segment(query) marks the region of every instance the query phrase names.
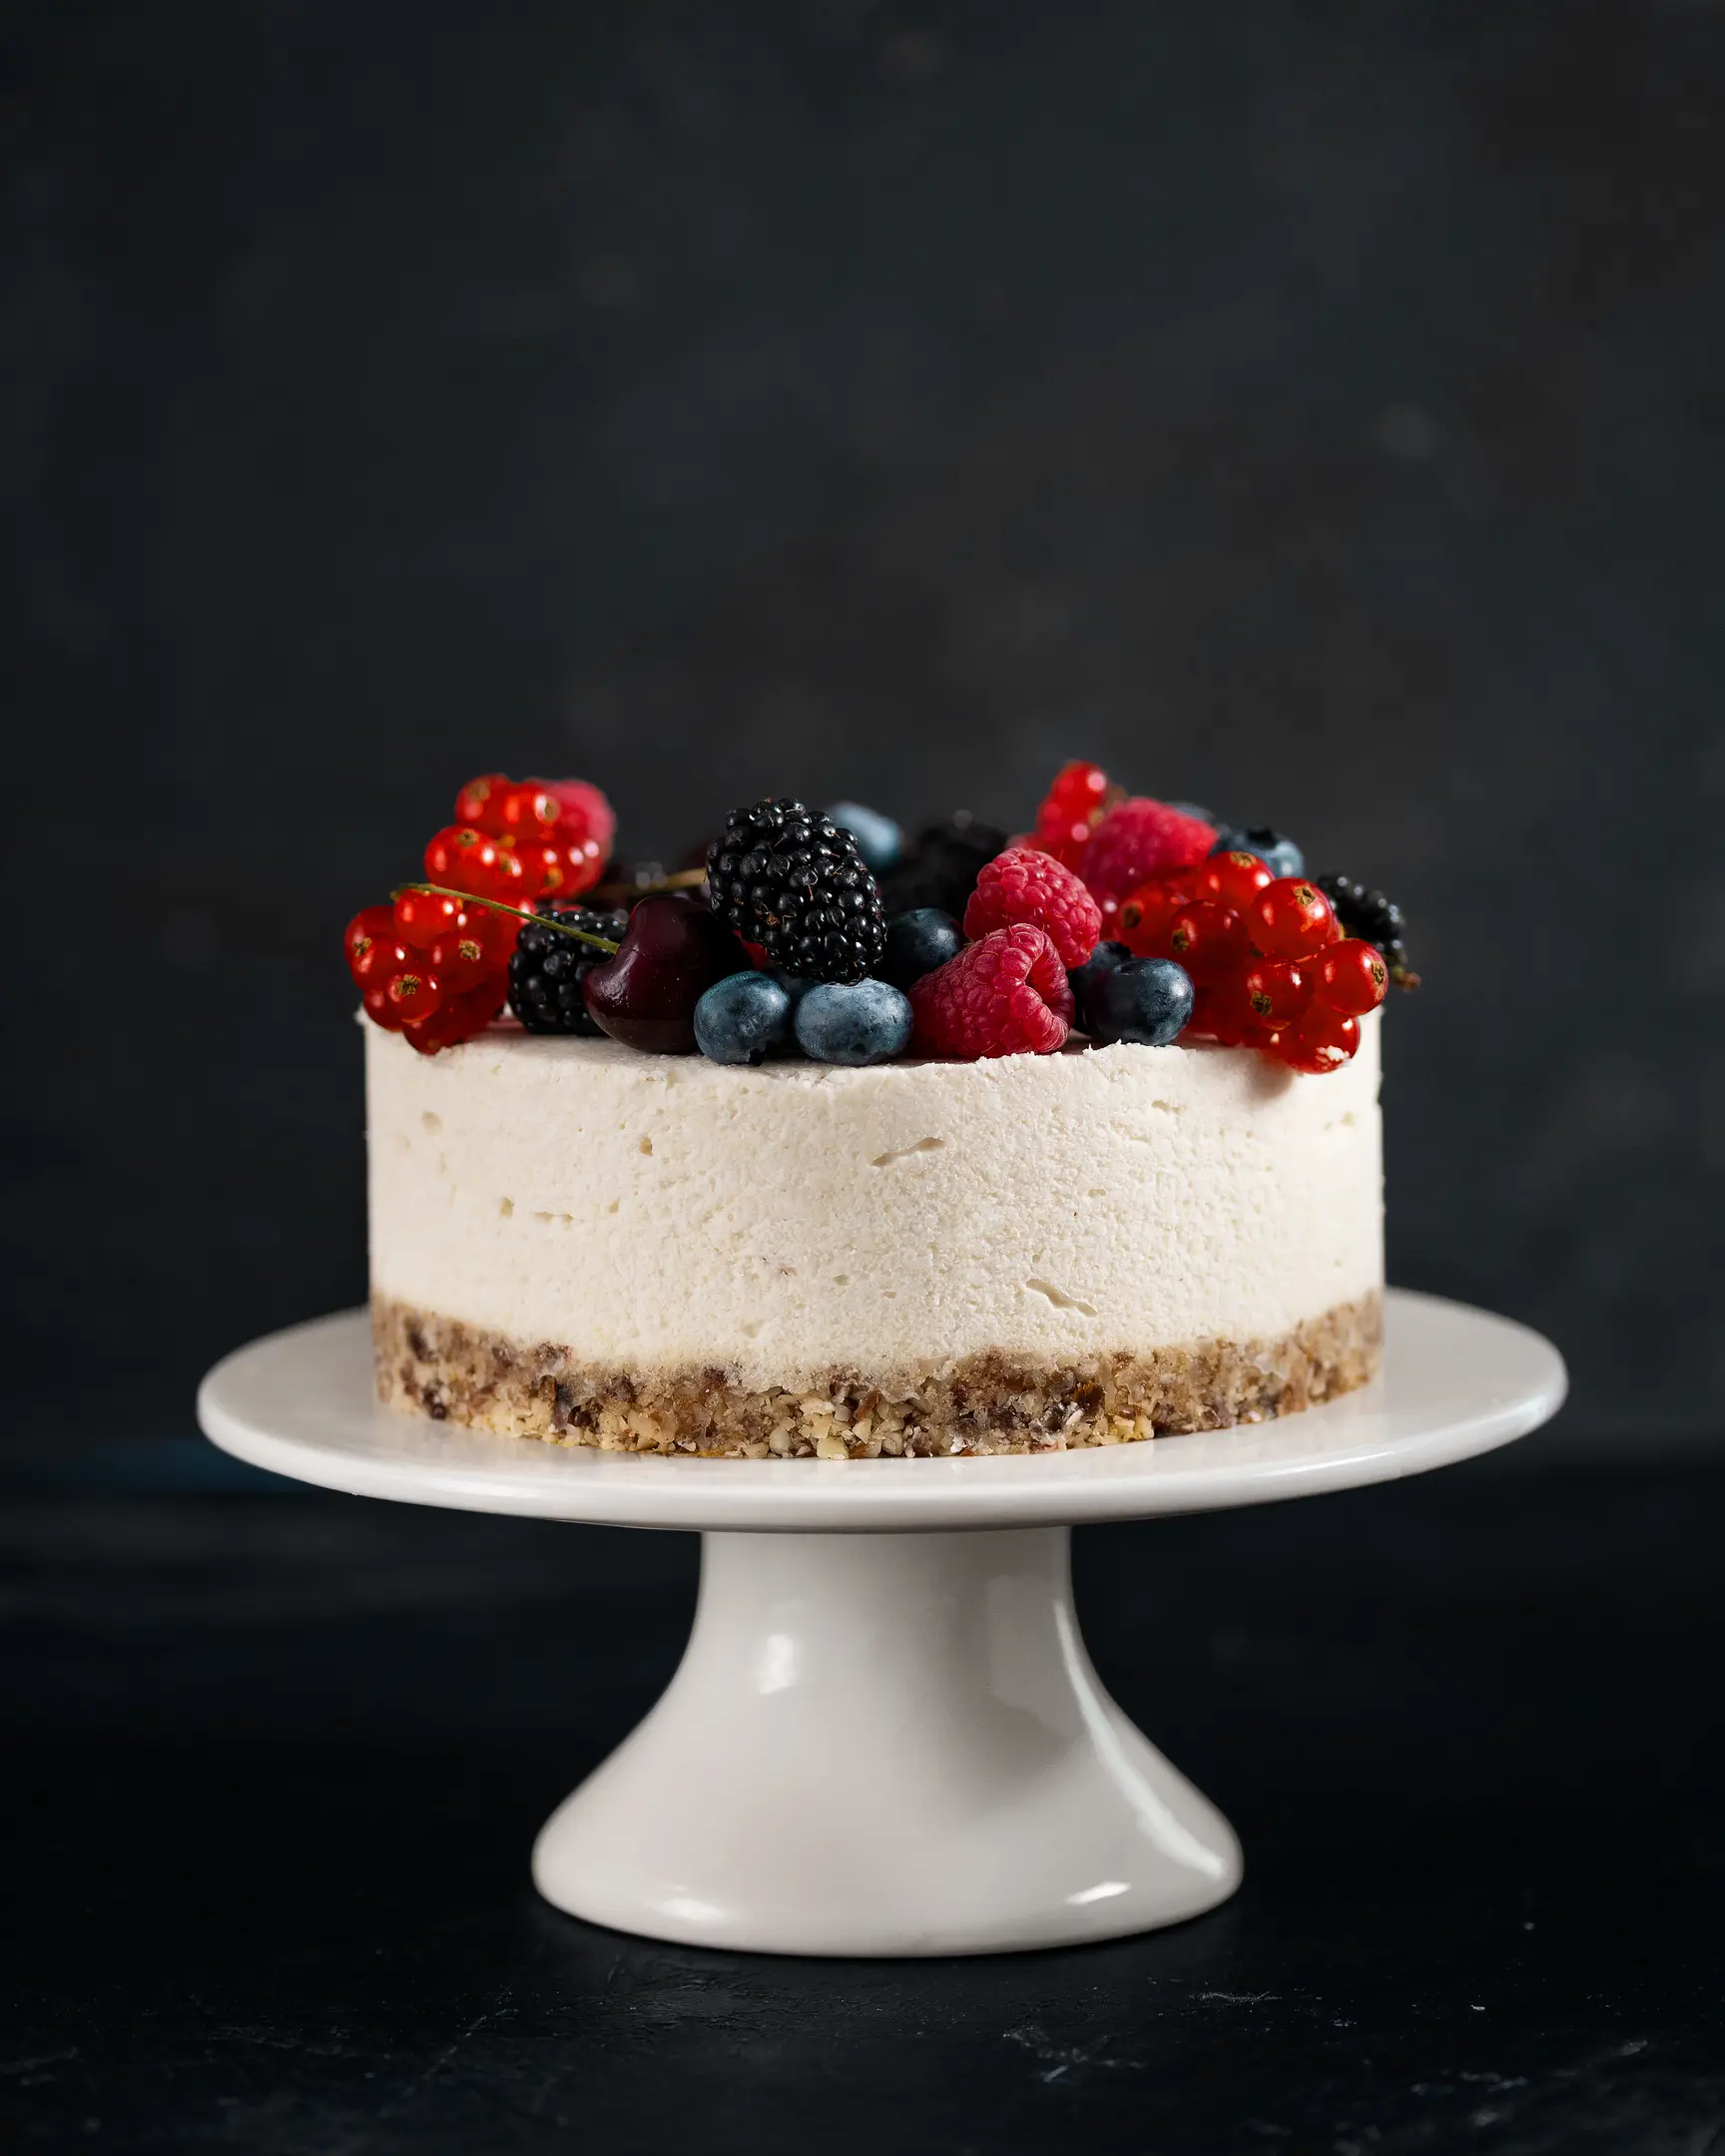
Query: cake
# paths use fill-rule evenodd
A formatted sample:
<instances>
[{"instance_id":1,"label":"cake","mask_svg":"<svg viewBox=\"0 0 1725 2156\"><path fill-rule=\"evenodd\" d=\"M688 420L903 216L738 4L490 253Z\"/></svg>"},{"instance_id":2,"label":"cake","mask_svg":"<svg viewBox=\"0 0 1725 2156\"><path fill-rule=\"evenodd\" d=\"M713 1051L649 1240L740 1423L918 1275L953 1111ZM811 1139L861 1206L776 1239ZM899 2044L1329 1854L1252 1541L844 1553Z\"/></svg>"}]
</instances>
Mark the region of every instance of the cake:
<instances>
[{"instance_id":1,"label":"cake","mask_svg":"<svg viewBox=\"0 0 1725 2156\"><path fill-rule=\"evenodd\" d=\"M788 842L827 850L807 873L827 912L805 908L791 949L782 894L765 911L795 974L746 936L751 873L733 875L721 840L700 890L651 873L552 895L528 927L483 892L414 886L347 943L364 991L371 1286L378 1395L390 1406L506 1436L616 1449L751 1459L969 1456L1115 1444L1292 1413L1368 1382L1382 1354L1383 1275L1379 997L1406 960L1399 913L1341 877L1309 884L1277 833L1222 833L1195 811L1166 808L1084 880L1084 840L1103 841L1119 799L1101 796L1064 849L1039 817L1036 838L963 863L953 909L891 909L892 880L832 822L797 808ZM1201 947L1246 921L1229 969Z\"/></svg>"}]
</instances>

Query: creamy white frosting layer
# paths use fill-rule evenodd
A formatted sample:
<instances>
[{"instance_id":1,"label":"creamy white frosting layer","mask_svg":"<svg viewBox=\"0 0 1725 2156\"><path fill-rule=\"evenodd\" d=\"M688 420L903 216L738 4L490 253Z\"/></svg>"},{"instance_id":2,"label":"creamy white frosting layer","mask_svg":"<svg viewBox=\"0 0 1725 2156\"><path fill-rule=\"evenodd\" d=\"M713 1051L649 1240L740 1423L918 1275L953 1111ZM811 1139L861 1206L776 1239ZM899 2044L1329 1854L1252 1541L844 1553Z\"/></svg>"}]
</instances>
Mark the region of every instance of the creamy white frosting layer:
<instances>
[{"instance_id":1,"label":"creamy white frosting layer","mask_svg":"<svg viewBox=\"0 0 1725 2156\"><path fill-rule=\"evenodd\" d=\"M946 1365L988 1349L1057 1361L1084 1353L1271 1338L1383 1286L1379 1020L1372 1018L1357 1059L1340 1073L1300 1077L1252 1051L1121 1046L964 1064L900 1063L856 1071L792 1061L749 1070L500 1028L429 1059L366 1022L371 1281L378 1294L609 1368L722 1367L737 1385L800 1385L840 1366L871 1375Z\"/></svg>"}]
</instances>

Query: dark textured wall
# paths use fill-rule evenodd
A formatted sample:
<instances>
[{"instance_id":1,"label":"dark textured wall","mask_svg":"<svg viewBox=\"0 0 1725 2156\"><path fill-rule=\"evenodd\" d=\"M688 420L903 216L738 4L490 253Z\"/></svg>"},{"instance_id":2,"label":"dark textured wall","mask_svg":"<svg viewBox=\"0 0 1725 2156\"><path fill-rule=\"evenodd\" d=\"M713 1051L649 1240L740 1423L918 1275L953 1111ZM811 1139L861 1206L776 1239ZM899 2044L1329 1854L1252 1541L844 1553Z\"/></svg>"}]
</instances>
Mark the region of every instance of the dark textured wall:
<instances>
[{"instance_id":1,"label":"dark textured wall","mask_svg":"<svg viewBox=\"0 0 1725 2156\"><path fill-rule=\"evenodd\" d=\"M576 770L608 786L637 847L675 850L762 790L862 797L908 817L962 804L1020 823L1059 758L1090 752L1135 785L1275 821L1408 904L1429 986L1388 1028L1393 1270L1400 1280L1498 1305L1551 1331L1574 1361L1576 1432L1704 1435L1718 1428L1725 779L1720 220L1725 208L1725 12L1702 5L983 4L379 5L376 0L60 2L14 13L18 88L0 112L7 186L5 474L13 552L12 1013L27 1047L10 1133L15 1320L46 1384L25 1439L57 1436L66 1358L85 1369L94 1427L185 1428L198 1369L237 1339L363 1291L358 1053L335 933L403 870L469 770Z\"/></svg>"}]
</instances>

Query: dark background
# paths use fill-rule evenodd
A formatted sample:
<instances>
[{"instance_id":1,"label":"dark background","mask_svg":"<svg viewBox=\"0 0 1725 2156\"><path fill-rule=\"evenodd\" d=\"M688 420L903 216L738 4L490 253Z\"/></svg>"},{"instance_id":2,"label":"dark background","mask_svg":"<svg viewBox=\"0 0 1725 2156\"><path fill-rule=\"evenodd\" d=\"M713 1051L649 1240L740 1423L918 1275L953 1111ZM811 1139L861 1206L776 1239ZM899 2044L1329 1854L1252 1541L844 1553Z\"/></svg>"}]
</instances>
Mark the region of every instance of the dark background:
<instances>
[{"instance_id":1,"label":"dark background","mask_svg":"<svg viewBox=\"0 0 1725 2156\"><path fill-rule=\"evenodd\" d=\"M1725 8L1704 4L843 0L600 6L569 0L21 0L0 14L10 761L5 839L12 1344L0 1453L0 2142L254 2156L1707 2156L1725 2146L1725 1521L1720 1325L1725 1006ZM964 805L1018 827L1066 756L1285 829L1405 902L1428 986L1387 1024L1392 1276L1515 1313L1559 1341L1576 1380L1560 1437L1403 1486L1079 1537L1079 1602L1107 1684L1242 1830L1247 1886L1200 1921L1098 1949L965 1963L810 1964L658 1946L559 1918L526 1883L532 1831L643 1713L674 1665L693 1594L693 1542L361 1504L270 1484L191 1435L197 1375L241 1339L363 1295L362 1102L340 924L404 874L472 772L581 773L612 793L630 849L675 854L761 791L863 798L910 820Z\"/></svg>"},{"instance_id":2,"label":"dark background","mask_svg":"<svg viewBox=\"0 0 1725 2156\"><path fill-rule=\"evenodd\" d=\"M362 1108L339 926L411 867L463 777L486 768L590 775L614 796L631 848L675 854L761 791L863 798L910 819L964 805L1021 828L1060 759L1093 754L1133 786L1276 823L1406 903L1429 987L1390 1016L1388 1107L1393 1276L1513 1312L1553 1334L1573 1363L1577 1438L1707 1437L1719 1426L1725 743L1716 715L1725 642L1725 414L1718 252L1725 193L1725 15L1710 5L1016 4L506 5L60 3L18 12L7 148L7 476L19 606L9 889L123 893L72 942L15 929L13 1013L30 1021L11 1147L22 1371L42 1385L13 1442L63 1447L66 1369L105 1435L185 1432L197 1374L238 1339L363 1295Z\"/></svg>"}]
</instances>

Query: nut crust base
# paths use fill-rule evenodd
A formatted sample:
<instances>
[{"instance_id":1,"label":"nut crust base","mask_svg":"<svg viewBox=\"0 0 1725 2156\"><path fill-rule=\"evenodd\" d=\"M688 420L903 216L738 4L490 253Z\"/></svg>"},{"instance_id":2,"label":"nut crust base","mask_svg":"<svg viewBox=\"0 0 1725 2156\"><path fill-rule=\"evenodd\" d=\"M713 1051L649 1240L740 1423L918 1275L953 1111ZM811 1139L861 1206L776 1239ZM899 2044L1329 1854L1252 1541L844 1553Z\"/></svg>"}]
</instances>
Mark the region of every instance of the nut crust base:
<instances>
[{"instance_id":1,"label":"nut crust base","mask_svg":"<svg viewBox=\"0 0 1725 2156\"><path fill-rule=\"evenodd\" d=\"M752 1390L738 1387L723 1367L643 1372L585 1366L552 1343L529 1346L374 1295L372 1317L378 1397L393 1408L496 1433L604 1449L724 1457L938 1457L1057 1451L1259 1422L1346 1394L1375 1376L1382 1358L1383 1298L1374 1292L1267 1342L1211 1341L1137 1354L1115 1351L1051 1365L991 1351L886 1384L836 1368L821 1388Z\"/></svg>"}]
</instances>

